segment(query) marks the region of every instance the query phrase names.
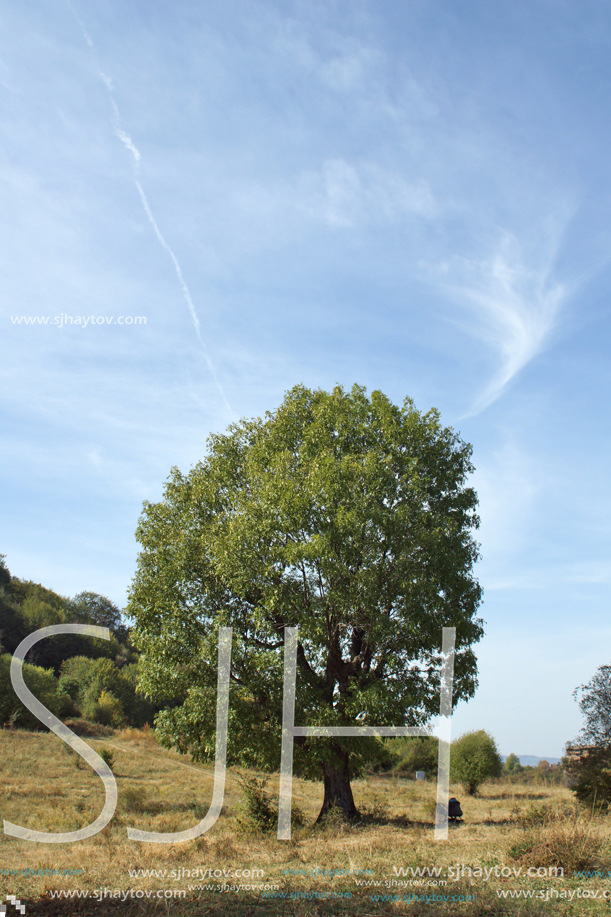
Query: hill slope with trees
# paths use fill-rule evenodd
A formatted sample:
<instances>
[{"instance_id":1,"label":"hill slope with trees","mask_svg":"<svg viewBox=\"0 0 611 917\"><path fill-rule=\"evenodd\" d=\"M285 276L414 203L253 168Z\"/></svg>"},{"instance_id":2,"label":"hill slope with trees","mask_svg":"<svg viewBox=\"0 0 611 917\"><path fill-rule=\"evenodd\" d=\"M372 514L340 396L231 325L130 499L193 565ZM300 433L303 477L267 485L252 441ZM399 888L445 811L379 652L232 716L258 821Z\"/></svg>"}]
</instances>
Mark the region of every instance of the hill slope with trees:
<instances>
[{"instance_id":1,"label":"hill slope with trees","mask_svg":"<svg viewBox=\"0 0 611 917\"><path fill-rule=\"evenodd\" d=\"M80 635L57 635L38 642L26 656L23 669L26 685L50 711L61 718L75 717L113 727L151 723L156 708L137 693L138 653L131 645L128 628L123 622L120 610L106 597L93 592L82 592L71 598L61 596L43 585L13 577L6 563L5 555L0 555L0 724L29 729L40 729L41 724L16 696L10 680L11 657L24 638L43 627L67 623L92 624L109 628L112 637L109 641Z\"/></svg>"}]
</instances>

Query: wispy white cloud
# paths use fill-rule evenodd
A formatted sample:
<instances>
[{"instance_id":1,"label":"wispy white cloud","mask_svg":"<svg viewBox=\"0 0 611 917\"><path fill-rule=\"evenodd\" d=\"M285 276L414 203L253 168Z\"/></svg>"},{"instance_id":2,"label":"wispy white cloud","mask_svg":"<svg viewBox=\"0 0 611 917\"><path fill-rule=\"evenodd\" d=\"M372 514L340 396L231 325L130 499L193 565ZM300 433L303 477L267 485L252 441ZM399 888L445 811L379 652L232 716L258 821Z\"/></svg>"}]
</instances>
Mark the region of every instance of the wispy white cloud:
<instances>
[{"instance_id":1,"label":"wispy white cloud","mask_svg":"<svg viewBox=\"0 0 611 917\"><path fill-rule=\"evenodd\" d=\"M102 71L100 69L98 72L100 77L103 81L105 83L106 87L109 91L113 89L113 82L111 78Z\"/></svg>"},{"instance_id":2,"label":"wispy white cloud","mask_svg":"<svg viewBox=\"0 0 611 917\"><path fill-rule=\"evenodd\" d=\"M453 319L473 335L486 343L492 350L497 367L492 378L475 400L472 406L463 416L477 415L500 397L512 379L545 348L552 332L560 320L563 306L574 285L558 280L554 275L555 262L568 221L568 217L546 229L548 233L543 245L533 247L532 238L523 245L514 233L505 230L491 254L479 260L457 257L434 266L421 264L429 270L429 278L442 286L451 297L469 308L468 315Z\"/></svg>"},{"instance_id":3,"label":"wispy white cloud","mask_svg":"<svg viewBox=\"0 0 611 917\"><path fill-rule=\"evenodd\" d=\"M381 226L392 227L410 218L431 220L437 212L437 204L428 182L421 178L410 180L401 171L382 167L372 162L351 161L344 158L327 158L315 169L308 169L281 180L269 178L259 182L234 182L227 190L227 210L232 214L232 226L265 225L267 233L286 238L287 232L296 233L308 225L313 232L320 231L321 225L347 230L357 229L374 230ZM257 242L268 241L268 236L258 232Z\"/></svg>"},{"instance_id":4,"label":"wispy white cloud","mask_svg":"<svg viewBox=\"0 0 611 917\"><path fill-rule=\"evenodd\" d=\"M379 50L368 47L354 39L344 39L337 53L328 60L318 60L318 72L320 77L329 87L338 92L346 93L364 89L374 73L383 62L383 56Z\"/></svg>"},{"instance_id":5,"label":"wispy white cloud","mask_svg":"<svg viewBox=\"0 0 611 917\"><path fill-rule=\"evenodd\" d=\"M83 22L74 8L70 0L66 0L68 8L69 8L73 16L78 23L84 38L88 46L92 50L94 50L94 44L90 36L85 27Z\"/></svg>"},{"instance_id":6,"label":"wispy white cloud","mask_svg":"<svg viewBox=\"0 0 611 917\"><path fill-rule=\"evenodd\" d=\"M566 583L583 584L609 583L611 580L611 563L606 559L602 560L588 560L575 562L564 566L559 573L559 580Z\"/></svg>"},{"instance_id":7,"label":"wispy white cloud","mask_svg":"<svg viewBox=\"0 0 611 917\"><path fill-rule=\"evenodd\" d=\"M324 162L320 173L321 195L319 213L330 224L349 227L366 222L377 221L392 221L407 214L414 214L431 218L435 211L435 203L432 192L427 182L422 179L410 182L401 174L370 164L358 167L342 159L329 159Z\"/></svg>"},{"instance_id":8,"label":"wispy white cloud","mask_svg":"<svg viewBox=\"0 0 611 917\"><path fill-rule=\"evenodd\" d=\"M117 128L116 133L118 137L123 143L128 151L131 153L134 158L135 165L139 165L141 156L135 145L127 133Z\"/></svg>"},{"instance_id":9,"label":"wispy white cloud","mask_svg":"<svg viewBox=\"0 0 611 917\"><path fill-rule=\"evenodd\" d=\"M385 55L379 48L353 35L347 35L332 27L326 27L317 21L315 31L304 20L282 17L274 22L275 29L274 50L280 59L284 59L292 67L296 66L309 74L326 88L341 95L359 92L370 92L385 61Z\"/></svg>"}]
</instances>

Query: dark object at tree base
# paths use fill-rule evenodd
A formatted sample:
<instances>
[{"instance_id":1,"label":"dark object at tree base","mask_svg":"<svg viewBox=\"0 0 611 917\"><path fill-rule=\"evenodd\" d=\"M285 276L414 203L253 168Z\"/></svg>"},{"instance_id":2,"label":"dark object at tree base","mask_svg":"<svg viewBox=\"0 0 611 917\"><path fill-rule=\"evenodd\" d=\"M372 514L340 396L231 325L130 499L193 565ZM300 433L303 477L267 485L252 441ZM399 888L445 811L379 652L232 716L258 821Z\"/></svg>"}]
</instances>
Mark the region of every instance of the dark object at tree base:
<instances>
[{"instance_id":1,"label":"dark object at tree base","mask_svg":"<svg viewBox=\"0 0 611 917\"><path fill-rule=\"evenodd\" d=\"M449 820L454 821L462 818L463 814L460 803L456 798L452 797L449 801L448 806L448 816Z\"/></svg>"}]
</instances>

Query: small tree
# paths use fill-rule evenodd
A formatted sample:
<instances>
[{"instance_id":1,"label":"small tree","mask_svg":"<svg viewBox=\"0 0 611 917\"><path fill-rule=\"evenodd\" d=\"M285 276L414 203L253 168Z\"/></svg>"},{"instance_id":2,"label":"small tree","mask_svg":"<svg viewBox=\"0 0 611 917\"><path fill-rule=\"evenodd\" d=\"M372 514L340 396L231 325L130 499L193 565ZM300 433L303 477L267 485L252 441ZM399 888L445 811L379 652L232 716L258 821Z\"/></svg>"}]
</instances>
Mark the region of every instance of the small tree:
<instances>
[{"instance_id":1,"label":"small tree","mask_svg":"<svg viewBox=\"0 0 611 917\"><path fill-rule=\"evenodd\" d=\"M103 690L98 698L95 711L95 721L105 725L120 728L125 726L127 722L123 708L120 701L110 692Z\"/></svg>"},{"instance_id":2,"label":"small tree","mask_svg":"<svg viewBox=\"0 0 611 917\"><path fill-rule=\"evenodd\" d=\"M598 745L602 746L611 745L611 666L605 665L600 667L587 685L580 685L573 693L573 697L578 700L580 709L586 720L585 724L581 732L573 744L578 745Z\"/></svg>"},{"instance_id":3,"label":"small tree","mask_svg":"<svg viewBox=\"0 0 611 917\"><path fill-rule=\"evenodd\" d=\"M604 803L611 806L611 746L592 746L572 747L568 746L567 751L567 756L564 760L565 770L569 778L569 785L579 801L589 806L600 805Z\"/></svg>"},{"instance_id":4,"label":"small tree","mask_svg":"<svg viewBox=\"0 0 611 917\"><path fill-rule=\"evenodd\" d=\"M585 718L585 724L575 741L567 747L566 769L572 784L573 791L579 800L587 804L602 803L611 803L611 665L602 665L586 685L580 685L573 693Z\"/></svg>"},{"instance_id":5,"label":"small tree","mask_svg":"<svg viewBox=\"0 0 611 917\"><path fill-rule=\"evenodd\" d=\"M480 785L489 778L499 776L502 770L502 761L494 739L483 730L468 732L452 743L451 750L451 780L461 783L466 793L470 795L475 795Z\"/></svg>"},{"instance_id":6,"label":"small tree","mask_svg":"<svg viewBox=\"0 0 611 917\"><path fill-rule=\"evenodd\" d=\"M524 769L520 762L518 757L512 752L507 758L505 762L504 768L507 773L513 776L523 772Z\"/></svg>"},{"instance_id":7,"label":"small tree","mask_svg":"<svg viewBox=\"0 0 611 917\"><path fill-rule=\"evenodd\" d=\"M69 615L73 620L85 623L109 628L120 640L125 640L127 636L127 629L122 621L120 609L105 596L89 591L82 591L69 601Z\"/></svg>"}]
</instances>

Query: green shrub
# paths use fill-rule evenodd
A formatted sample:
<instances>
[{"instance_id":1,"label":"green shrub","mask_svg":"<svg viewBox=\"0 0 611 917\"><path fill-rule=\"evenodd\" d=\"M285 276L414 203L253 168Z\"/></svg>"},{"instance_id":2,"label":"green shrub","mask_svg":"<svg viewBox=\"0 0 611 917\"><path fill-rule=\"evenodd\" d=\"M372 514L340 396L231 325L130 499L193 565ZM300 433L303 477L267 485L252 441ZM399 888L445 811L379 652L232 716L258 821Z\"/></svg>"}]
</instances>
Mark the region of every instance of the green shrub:
<instances>
[{"instance_id":1,"label":"green shrub","mask_svg":"<svg viewBox=\"0 0 611 917\"><path fill-rule=\"evenodd\" d=\"M119 700L110 692L102 691L96 705L94 716L94 721L117 728L124 727L127 723L123 708Z\"/></svg>"},{"instance_id":2,"label":"green shrub","mask_svg":"<svg viewBox=\"0 0 611 917\"><path fill-rule=\"evenodd\" d=\"M22 669L25 684L35 697L52 713L59 718L74 711L70 697L62 692L59 684L52 671L23 662ZM3 654L0 658L0 723L8 723L12 726L32 730L42 730L46 724L40 722L37 717L26 708L14 691L10 678L11 654Z\"/></svg>"},{"instance_id":3,"label":"green shrub","mask_svg":"<svg viewBox=\"0 0 611 917\"><path fill-rule=\"evenodd\" d=\"M387 799L375 792L368 798L366 805L360 807L361 816L372 819L376 821L382 821L387 819L390 813Z\"/></svg>"},{"instance_id":4,"label":"green shrub","mask_svg":"<svg viewBox=\"0 0 611 917\"><path fill-rule=\"evenodd\" d=\"M326 811L318 823L324 832L335 835L344 831L348 828L350 824L345 812L338 805L332 805Z\"/></svg>"},{"instance_id":5,"label":"green shrub","mask_svg":"<svg viewBox=\"0 0 611 917\"><path fill-rule=\"evenodd\" d=\"M582 803L590 807L611 806L611 747L600 746L587 749L580 756L576 756L567 763L567 768L572 784L572 789L577 799Z\"/></svg>"},{"instance_id":6,"label":"green shrub","mask_svg":"<svg viewBox=\"0 0 611 917\"><path fill-rule=\"evenodd\" d=\"M272 799L267 791L267 779L252 776L240 777L240 782L242 790L242 798L241 811L237 819L239 825L245 830L259 832L271 832L276 828L278 819L278 811L277 804Z\"/></svg>"},{"instance_id":7,"label":"green shrub","mask_svg":"<svg viewBox=\"0 0 611 917\"><path fill-rule=\"evenodd\" d=\"M465 792L470 795L475 795L479 787L485 780L500 775L502 768L502 762L494 739L483 730L468 732L453 742L451 748L451 761L450 772L452 781L461 783Z\"/></svg>"},{"instance_id":8,"label":"green shrub","mask_svg":"<svg viewBox=\"0 0 611 917\"><path fill-rule=\"evenodd\" d=\"M141 814L146 811L146 796L144 788L140 787L129 787L121 791L120 798L121 806L124 811L137 814Z\"/></svg>"},{"instance_id":9,"label":"green shrub","mask_svg":"<svg viewBox=\"0 0 611 917\"><path fill-rule=\"evenodd\" d=\"M102 747L98 752L99 755L108 767L112 769L114 761L114 753L110 748Z\"/></svg>"},{"instance_id":10,"label":"green shrub","mask_svg":"<svg viewBox=\"0 0 611 917\"><path fill-rule=\"evenodd\" d=\"M270 833L277 830L278 818L278 806L275 798L272 798L267 788L269 780L253 776L245 776L239 778L242 791L242 800L237 821L242 830L255 833ZM292 810L292 824L301 825L304 820L303 812L293 803Z\"/></svg>"},{"instance_id":11,"label":"green shrub","mask_svg":"<svg viewBox=\"0 0 611 917\"><path fill-rule=\"evenodd\" d=\"M552 822L555 818L555 814L548 804L543 803L539 805L533 803L528 808L525 813L518 815L517 820L519 826L525 829L536 827Z\"/></svg>"}]
</instances>

